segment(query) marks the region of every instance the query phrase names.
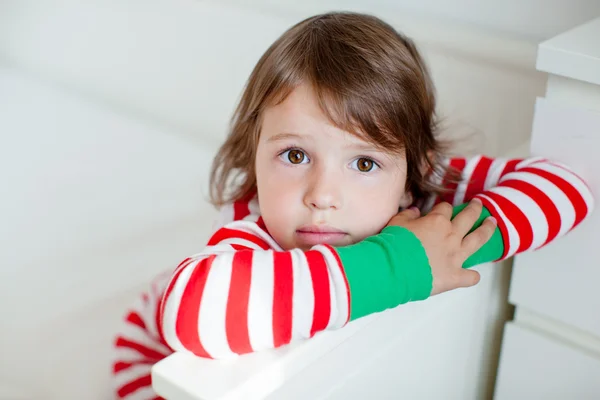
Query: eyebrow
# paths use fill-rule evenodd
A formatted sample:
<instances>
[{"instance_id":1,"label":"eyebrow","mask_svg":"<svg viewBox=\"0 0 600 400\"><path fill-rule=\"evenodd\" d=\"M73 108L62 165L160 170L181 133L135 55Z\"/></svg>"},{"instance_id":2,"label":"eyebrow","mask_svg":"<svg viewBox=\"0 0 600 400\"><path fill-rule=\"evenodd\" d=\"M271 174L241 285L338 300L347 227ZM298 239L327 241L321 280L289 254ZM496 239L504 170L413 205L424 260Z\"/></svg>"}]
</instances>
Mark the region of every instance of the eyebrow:
<instances>
[{"instance_id":1,"label":"eyebrow","mask_svg":"<svg viewBox=\"0 0 600 400\"><path fill-rule=\"evenodd\" d=\"M357 150L378 152L382 152L384 150L379 149L375 146L371 144L367 143L354 143L350 142L342 147L344 149L352 149ZM289 139L298 139L302 138L306 136L298 133L290 132L281 132L270 137L266 142L275 142L284 140Z\"/></svg>"},{"instance_id":2,"label":"eyebrow","mask_svg":"<svg viewBox=\"0 0 600 400\"><path fill-rule=\"evenodd\" d=\"M304 136L303 135L296 133L286 132L282 132L271 136L268 140L267 138L267 142L275 142L287 139L296 139L301 138Z\"/></svg>"}]
</instances>

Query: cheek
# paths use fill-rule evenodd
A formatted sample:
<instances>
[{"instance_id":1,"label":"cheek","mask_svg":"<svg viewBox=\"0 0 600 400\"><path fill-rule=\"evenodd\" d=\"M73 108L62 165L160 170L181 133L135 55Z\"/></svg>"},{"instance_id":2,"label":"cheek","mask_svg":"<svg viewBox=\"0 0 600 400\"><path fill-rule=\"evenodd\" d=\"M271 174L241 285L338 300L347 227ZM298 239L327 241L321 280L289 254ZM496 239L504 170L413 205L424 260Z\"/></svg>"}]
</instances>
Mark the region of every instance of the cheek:
<instances>
[{"instance_id":1,"label":"cheek","mask_svg":"<svg viewBox=\"0 0 600 400\"><path fill-rule=\"evenodd\" d=\"M296 226L295 222L299 214L298 205L301 198L300 194L301 186L297 172L278 163L276 159L264 162L264 160L257 162L257 186L260 210L263 219L269 232L276 241L284 248L289 245L291 238L290 228Z\"/></svg>"},{"instance_id":2,"label":"cheek","mask_svg":"<svg viewBox=\"0 0 600 400\"><path fill-rule=\"evenodd\" d=\"M381 184L372 187L368 190L355 191L357 194L352 201L352 213L356 226L356 235L359 240L380 232L387 224L392 217L397 214L404 192L404 181L392 178L383 179Z\"/></svg>"}]
</instances>

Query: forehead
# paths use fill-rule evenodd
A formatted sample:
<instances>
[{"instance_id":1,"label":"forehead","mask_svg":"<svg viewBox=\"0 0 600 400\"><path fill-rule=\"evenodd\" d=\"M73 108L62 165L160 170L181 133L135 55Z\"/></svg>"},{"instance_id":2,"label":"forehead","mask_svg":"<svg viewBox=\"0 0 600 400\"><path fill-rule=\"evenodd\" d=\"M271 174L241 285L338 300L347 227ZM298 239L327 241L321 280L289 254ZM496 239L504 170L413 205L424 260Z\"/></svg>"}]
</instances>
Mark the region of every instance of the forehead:
<instances>
[{"instance_id":1,"label":"forehead","mask_svg":"<svg viewBox=\"0 0 600 400\"><path fill-rule=\"evenodd\" d=\"M338 140L346 143L374 147L374 144L356 134L344 130L335 125L328 117L322 109L315 93L309 85L302 84L295 88L281 103L266 108L262 119L261 140L267 140L276 135L284 133L290 133L302 136L320 137Z\"/></svg>"}]
</instances>

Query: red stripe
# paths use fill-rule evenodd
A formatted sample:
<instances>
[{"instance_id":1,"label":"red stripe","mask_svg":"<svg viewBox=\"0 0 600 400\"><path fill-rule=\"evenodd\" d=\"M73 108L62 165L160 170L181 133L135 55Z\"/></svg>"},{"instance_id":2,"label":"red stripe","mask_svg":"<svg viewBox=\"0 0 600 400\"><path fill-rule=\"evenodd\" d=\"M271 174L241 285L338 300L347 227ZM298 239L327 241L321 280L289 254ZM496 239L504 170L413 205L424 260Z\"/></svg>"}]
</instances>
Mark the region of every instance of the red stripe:
<instances>
[{"instance_id":1,"label":"red stripe","mask_svg":"<svg viewBox=\"0 0 600 400\"><path fill-rule=\"evenodd\" d=\"M544 214L548 225L548 235L543 245L547 244L557 236L560 230L561 224L561 218L559 210L551 199L542 190L527 182L513 179L501 182L501 186L510 187L520 191L530 197L534 201L535 201Z\"/></svg>"},{"instance_id":2,"label":"red stripe","mask_svg":"<svg viewBox=\"0 0 600 400\"><path fill-rule=\"evenodd\" d=\"M157 322L157 328L161 341L170 348L166 343L164 336L163 324L164 316L164 308L166 303L169 298L174 287L178 280L180 275L185 268L194 260L190 258L186 258L183 262L179 264L174 275L171 279L162 297L159 301L159 305L156 316Z\"/></svg>"},{"instance_id":3,"label":"red stripe","mask_svg":"<svg viewBox=\"0 0 600 400\"><path fill-rule=\"evenodd\" d=\"M334 248L329 245L323 245L329 249L336 259L337 265L344 279L345 286L347 299L348 314L347 316L346 323L349 322L351 313L351 296L349 283L341 260L337 252Z\"/></svg>"},{"instance_id":4,"label":"red stripe","mask_svg":"<svg viewBox=\"0 0 600 400\"><path fill-rule=\"evenodd\" d=\"M135 325L139 327L144 330L147 330L146 324L144 322L137 312L133 311L132 311L126 316L126 321Z\"/></svg>"},{"instance_id":5,"label":"red stripe","mask_svg":"<svg viewBox=\"0 0 600 400\"><path fill-rule=\"evenodd\" d=\"M266 232L268 235L268 230L264 221L264 220L262 216L260 216L257 220L257 222L256 222L259 228ZM271 236L270 233L269 236Z\"/></svg>"},{"instance_id":6,"label":"red stripe","mask_svg":"<svg viewBox=\"0 0 600 400\"><path fill-rule=\"evenodd\" d=\"M157 299L158 304L156 308L154 318L155 316L155 322L157 329L158 334L158 338L161 344L162 344L171 350L172 350L171 347L167 344L162 331L162 321L161 317L162 317L161 311L162 301L162 297Z\"/></svg>"},{"instance_id":7,"label":"red stripe","mask_svg":"<svg viewBox=\"0 0 600 400\"><path fill-rule=\"evenodd\" d=\"M176 270L181 267L185 265L185 264L189 264L189 262L193 260L191 257L188 257L179 263L175 270Z\"/></svg>"},{"instance_id":8,"label":"red stripe","mask_svg":"<svg viewBox=\"0 0 600 400\"><path fill-rule=\"evenodd\" d=\"M449 190L448 192L444 193L437 199L436 204L443 201L453 204L454 197L458 184L457 182L450 182L450 175L452 171L458 171L462 177L462 172L466 165L466 158L454 158L450 160L449 167L451 167L444 178L443 183L443 187Z\"/></svg>"},{"instance_id":9,"label":"red stripe","mask_svg":"<svg viewBox=\"0 0 600 400\"><path fill-rule=\"evenodd\" d=\"M133 361L127 362L119 361L114 363L113 368L113 373L117 373L132 367L132 366L139 365L149 365L149 367L152 367L156 362L156 361L148 359L142 359L140 360Z\"/></svg>"},{"instance_id":10,"label":"red stripe","mask_svg":"<svg viewBox=\"0 0 600 400\"><path fill-rule=\"evenodd\" d=\"M249 202L253 199L255 195L255 191L253 191L241 199L233 203L234 213L234 221L241 220L250 214L249 206Z\"/></svg>"},{"instance_id":11,"label":"red stripe","mask_svg":"<svg viewBox=\"0 0 600 400\"><path fill-rule=\"evenodd\" d=\"M270 247L265 241L258 237L254 235L237 229L221 228L211 237L208 243L208 246L213 246L227 239L235 238L238 239L244 239L253 243L265 250L270 249Z\"/></svg>"},{"instance_id":12,"label":"red stripe","mask_svg":"<svg viewBox=\"0 0 600 400\"><path fill-rule=\"evenodd\" d=\"M252 352L248 329L248 305L250 292L253 255L253 251L239 251L234 254L232 265L232 273L228 299L227 303L226 322L226 333L229 345L232 351L238 354L243 354Z\"/></svg>"},{"instance_id":13,"label":"red stripe","mask_svg":"<svg viewBox=\"0 0 600 400\"><path fill-rule=\"evenodd\" d=\"M117 392L119 397L125 397L136 391L141 388L151 386L151 375L149 374L144 376L143 376L132 381L122 386Z\"/></svg>"},{"instance_id":14,"label":"red stripe","mask_svg":"<svg viewBox=\"0 0 600 400\"><path fill-rule=\"evenodd\" d=\"M259 217L257 221L257 226L258 224L259 228L263 230L267 235L272 236L269 232L268 228L267 228L265 223L262 217L263 216Z\"/></svg>"},{"instance_id":15,"label":"red stripe","mask_svg":"<svg viewBox=\"0 0 600 400\"><path fill-rule=\"evenodd\" d=\"M464 202L468 202L477 194L483 192L486 179L493 160L487 157L482 157L478 162L472 174L468 179L469 181L465 194L464 198Z\"/></svg>"},{"instance_id":16,"label":"red stripe","mask_svg":"<svg viewBox=\"0 0 600 400\"><path fill-rule=\"evenodd\" d=\"M331 303L329 280L326 261L320 252L312 250L305 253L311 276L314 296L313 320L310 334L311 338L316 333L322 331L327 328L330 319Z\"/></svg>"},{"instance_id":17,"label":"red stripe","mask_svg":"<svg viewBox=\"0 0 600 400\"><path fill-rule=\"evenodd\" d=\"M293 276L292 255L289 251L287 252L274 252L274 259L273 317L273 331L274 347L278 347L282 345L287 344L291 341L293 311L292 307L293 297L293 284L294 280Z\"/></svg>"},{"instance_id":18,"label":"red stripe","mask_svg":"<svg viewBox=\"0 0 600 400\"><path fill-rule=\"evenodd\" d=\"M211 358L202 345L199 336L199 315L200 305L206 282L213 262L216 256L212 255L196 264L182 295L180 304L176 320L176 334L183 346L188 350L201 357Z\"/></svg>"},{"instance_id":19,"label":"red stripe","mask_svg":"<svg viewBox=\"0 0 600 400\"><path fill-rule=\"evenodd\" d=\"M546 179L555 185L566 195L573 206L575 211L575 220L573 224L569 229L570 230L575 227L584 219L588 212L588 207L583 197L575 187L563 178L550 172L533 167L528 167L521 170L523 171L530 172Z\"/></svg>"},{"instance_id":20,"label":"red stripe","mask_svg":"<svg viewBox=\"0 0 600 400\"><path fill-rule=\"evenodd\" d=\"M514 226L519 236L520 243L516 253L518 253L528 249L531 245L533 240L533 230L527 216L512 202L501 195L493 192L486 192L485 194L493 200L501 209L508 219Z\"/></svg>"},{"instance_id":21,"label":"red stripe","mask_svg":"<svg viewBox=\"0 0 600 400\"><path fill-rule=\"evenodd\" d=\"M503 240L504 248L503 253L500 260L504 260L507 256L510 248L510 238L507 227L501 215L494 204L484 197L476 196L481 200L484 207L489 211L491 215L495 217L497 221L497 225L500 230Z\"/></svg>"},{"instance_id":22,"label":"red stripe","mask_svg":"<svg viewBox=\"0 0 600 400\"><path fill-rule=\"evenodd\" d=\"M517 165L522 161L524 160L520 159L510 159L506 164L499 178L500 179L507 174L515 171Z\"/></svg>"},{"instance_id":23,"label":"red stripe","mask_svg":"<svg viewBox=\"0 0 600 400\"><path fill-rule=\"evenodd\" d=\"M142 344L125 339L122 337L118 337L115 344L116 347L133 349L144 356L156 361L160 360L166 357L167 355L161 353L153 349L149 348Z\"/></svg>"},{"instance_id":24,"label":"red stripe","mask_svg":"<svg viewBox=\"0 0 600 400\"><path fill-rule=\"evenodd\" d=\"M553 162L547 162L550 164L565 171L570 174L577 178L581 183L585 185L588 190L591 191L591 188L587 182L578 174L561 164L560 164Z\"/></svg>"}]
</instances>

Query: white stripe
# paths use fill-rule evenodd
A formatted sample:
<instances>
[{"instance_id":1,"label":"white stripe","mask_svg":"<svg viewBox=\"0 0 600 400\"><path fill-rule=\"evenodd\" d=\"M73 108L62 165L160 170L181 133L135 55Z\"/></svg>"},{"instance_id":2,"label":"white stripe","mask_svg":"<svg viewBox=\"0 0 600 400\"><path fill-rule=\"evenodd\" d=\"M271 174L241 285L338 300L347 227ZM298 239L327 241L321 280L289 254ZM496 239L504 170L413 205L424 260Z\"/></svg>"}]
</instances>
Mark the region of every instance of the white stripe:
<instances>
[{"instance_id":1,"label":"white stripe","mask_svg":"<svg viewBox=\"0 0 600 400\"><path fill-rule=\"evenodd\" d=\"M246 247L255 250L264 250L263 247L262 247L255 243L249 240L241 238L234 237L230 237L232 238L225 239L219 242L219 245L223 244L228 245L238 245Z\"/></svg>"},{"instance_id":2,"label":"white stripe","mask_svg":"<svg viewBox=\"0 0 600 400\"><path fill-rule=\"evenodd\" d=\"M273 249L278 251L282 251L281 247L277 243L270 235L259 227L255 222L247 221L237 221L232 223L227 226L228 229L233 229L241 231L246 233L251 234L265 241L267 245Z\"/></svg>"},{"instance_id":3,"label":"white stripe","mask_svg":"<svg viewBox=\"0 0 600 400\"><path fill-rule=\"evenodd\" d=\"M560 229L557 238L563 235L572 227L575 220L575 210L569 198L553 183L545 178L530 172L520 171L522 172L514 172L506 175L506 179L513 179L523 181L529 183L545 193L557 208L560 215Z\"/></svg>"},{"instance_id":4,"label":"white stripe","mask_svg":"<svg viewBox=\"0 0 600 400\"><path fill-rule=\"evenodd\" d=\"M131 382L137 379L145 376L151 374L151 369L154 364L137 364L116 373L113 380L115 391L126 385ZM140 392L143 387L131 393L131 396ZM130 397L128 395L127 399L132 399L136 397Z\"/></svg>"},{"instance_id":5,"label":"white stripe","mask_svg":"<svg viewBox=\"0 0 600 400\"><path fill-rule=\"evenodd\" d=\"M479 164L482 158L483 157L478 155L471 158L467 160L465 167L462 172L462 177L461 182L457 186L453 200L453 207L464 203L465 199L465 195L468 187L471 183L473 179L473 174L475 169Z\"/></svg>"},{"instance_id":6,"label":"white stripe","mask_svg":"<svg viewBox=\"0 0 600 400\"><path fill-rule=\"evenodd\" d=\"M115 350L114 354L112 358L114 362L120 362L118 361L127 362L138 361L147 357L142 355L136 350L130 348L124 347L115 347L114 350Z\"/></svg>"},{"instance_id":7,"label":"white stripe","mask_svg":"<svg viewBox=\"0 0 600 400\"><path fill-rule=\"evenodd\" d=\"M309 338L314 316L314 308L315 302L312 278L305 253L302 250L296 249L291 251L293 271L293 278L292 323L292 341Z\"/></svg>"},{"instance_id":8,"label":"white stripe","mask_svg":"<svg viewBox=\"0 0 600 400\"><path fill-rule=\"evenodd\" d=\"M507 158L497 158L492 161L485 181L483 191L488 190L496 186L499 182L501 175L505 168L508 162Z\"/></svg>"},{"instance_id":9,"label":"white stripe","mask_svg":"<svg viewBox=\"0 0 600 400\"><path fill-rule=\"evenodd\" d=\"M539 156L535 156L537 157L532 157L526 158L524 159L515 166L515 170L517 170L522 169L533 164L540 163L540 162L544 163L548 161L546 158Z\"/></svg>"},{"instance_id":10,"label":"white stripe","mask_svg":"<svg viewBox=\"0 0 600 400\"><path fill-rule=\"evenodd\" d=\"M594 198L590 190L583 181L579 177L564 166L560 167L549 163L536 163L538 164L532 165L532 167L544 170L548 172L558 176L562 178L568 182L580 193L589 209L590 211L594 206Z\"/></svg>"},{"instance_id":11,"label":"white stripe","mask_svg":"<svg viewBox=\"0 0 600 400\"><path fill-rule=\"evenodd\" d=\"M341 272L334 257L334 265L329 264L328 256L332 256L330 250L326 248L321 252L325 258L325 262L327 262L327 283L329 286L329 320L325 329L332 329L341 328L347 320L348 314L348 297L341 299L342 304L337 304L339 300L338 299L337 293L347 293L346 288L344 287L342 291L335 287L333 272ZM340 314L347 318L339 322L340 308L346 311ZM342 275L341 279L345 279Z\"/></svg>"},{"instance_id":12,"label":"white stripe","mask_svg":"<svg viewBox=\"0 0 600 400\"><path fill-rule=\"evenodd\" d=\"M508 187L499 186L490 190L492 192L503 197L512 203L521 211L522 211L531 227L533 234L532 242L529 248L521 250L526 251L532 248L537 248L545 242L548 236L548 222L542 210L536 202L528 195L519 190Z\"/></svg>"},{"instance_id":13,"label":"white stripe","mask_svg":"<svg viewBox=\"0 0 600 400\"><path fill-rule=\"evenodd\" d=\"M237 251L229 244L224 243L220 241L218 244L211 246L206 246L202 251L191 256L191 258L197 259L201 257L204 258L211 255L218 255L222 254Z\"/></svg>"},{"instance_id":14,"label":"white stripe","mask_svg":"<svg viewBox=\"0 0 600 400\"><path fill-rule=\"evenodd\" d=\"M176 330L176 325L177 317L182 295L189 281L190 276L194 269L198 264L199 260L195 260L184 268L174 284L171 292L164 304L162 326L164 339L171 348L176 351L183 350L184 347L177 337ZM171 278L174 279L175 275Z\"/></svg>"},{"instance_id":15,"label":"white stripe","mask_svg":"<svg viewBox=\"0 0 600 400\"><path fill-rule=\"evenodd\" d=\"M348 295L345 277L337 260L337 257L325 246L319 245L312 248L317 250L323 254L327 263L328 273L330 280L330 290L331 306L329 323L326 329L335 329L343 327L349 316L349 312Z\"/></svg>"},{"instance_id":16,"label":"white stripe","mask_svg":"<svg viewBox=\"0 0 600 400\"><path fill-rule=\"evenodd\" d=\"M143 329L136 324L130 323L125 321L120 331L120 335L123 339L143 345L148 348L152 349L165 355L166 356L170 355L172 351L163 345L156 336L152 336L148 331Z\"/></svg>"},{"instance_id":17,"label":"white stripe","mask_svg":"<svg viewBox=\"0 0 600 400\"><path fill-rule=\"evenodd\" d=\"M188 267L190 264L195 263L197 262L199 257L190 257L190 259L183 263L180 263L174 271L172 275L173 276L177 274L178 272L179 271L184 269ZM167 284L167 288L169 285L170 284Z\"/></svg>"},{"instance_id":18,"label":"white stripe","mask_svg":"<svg viewBox=\"0 0 600 400\"><path fill-rule=\"evenodd\" d=\"M257 196L254 196L250 202L248 204L248 208L250 212L250 215L243 219L255 222L256 222L260 216L260 209Z\"/></svg>"},{"instance_id":19,"label":"white stripe","mask_svg":"<svg viewBox=\"0 0 600 400\"><path fill-rule=\"evenodd\" d=\"M479 197L483 198L487 200L492 204L502 220L505 224L507 230L509 243L508 244L508 250L506 255L503 259L509 258L511 256L515 254L518 249L520 244L520 240L519 235L516 229L496 202L486 195L480 193ZM506 243L503 245L506 246Z\"/></svg>"},{"instance_id":20,"label":"white stripe","mask_svg":"<svg viewBox=\"0 0 600 400\"><path fill-rule=\"evenodd\" d=\"M222 227L234 221L234 208L233 204L226 204L220 208L219 213L212 226L212 231L215 232Z\"/></svg>"},{"instance_id":21,"label":"white stripe","mask_svg":"<svg viewBox=\"0 0 600 400\"><path fill-rule=\"evenodd\" d=\"M269 349L274 347L274 343L272 327L273 323L272 317L274 285L274 263L272 251L253 252L252 275L252 279L250 288L248 310L248 325L249 339L253 350Z\"/></svg>"},{"instance_id":22,"label":"white stripe","mask_svg":"<svg viewBox=\"0 0 600 400\"><path fill-rule=\"evenodd\" d=\"M230 358L235 357L238 355L231 351L227 340L226 329L226 312L232 272L232 266L234 253L225 253L214 258L208 274L202 296L199 313L198 329L202 346L211 357L216 358Z\"/></svg>"}]
</instances>

